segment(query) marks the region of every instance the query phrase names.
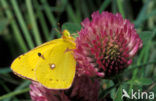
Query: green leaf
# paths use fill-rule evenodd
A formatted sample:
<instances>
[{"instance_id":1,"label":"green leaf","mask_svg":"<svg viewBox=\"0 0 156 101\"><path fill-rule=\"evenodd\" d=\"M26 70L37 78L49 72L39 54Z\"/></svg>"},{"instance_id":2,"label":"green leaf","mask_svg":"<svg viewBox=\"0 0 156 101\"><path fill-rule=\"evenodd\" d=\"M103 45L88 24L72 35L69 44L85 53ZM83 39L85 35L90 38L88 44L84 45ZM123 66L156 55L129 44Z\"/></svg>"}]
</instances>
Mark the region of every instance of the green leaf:
<instances>
[{"instance_id":1,"label":"green leaf","mask_svg":"<svg viewBox=\"0 0 156 101\"><path fill-rule=\"evenodd\" d=\"M118 84L113 85L113 82L112 81L102 80L102 86L105 82L106 83L108 87L105 89L102 88L99 94L99 99L101 99L105 97L109 94L112 93L112 90L115 90L118 85L119 87L120 83Z\"/></svg>"},{"instance_id":2,"label":"green leaf","mask_svg":"<svg viewBox=\"0 0 156 101\"><path fill-rule=\"evenodd\" d=\"M153 83L153 81L151 79L147 78L136 78L135 80L131 80L127 82L129 84L133 83L133 85L144 86L145 85L149 85Z\"/></svg>"},{"instance_id":3,"label":"green leaf","mask_svg":"<svg viewBox=\"0 0 156 101\"><path fill-rule=\"evenodd\" d=\"M154 84L152 91L155 92L156 92L156 84Z\"/></svg>"},{"instance_id":4,"label":"green leaf","mask_svg":"<svg viewBox=\"0 0 156 101\"><path fill-rule=\"evenodd\" d=\"M144 18L147 14L148 5L149 5L151 0L146 0L143 6L142 7L142 8L139 13L134 23L135 23L135 27L137 27L138 28L141 24L142 23Z\"/></svg>"},{"instance_id":5,"label":"green leaf","mask_svg":"<svg viewBox=\"0 0 156 101\"><path fill-rule=\"evenodd\" d=\"M0 33L2 33L2 32L5 28L9 22L9 20L7 19L3 19L1 20L0 21Z\"/></svg>"},{"instance_id":6,"label":"green leaf","mask_svg":"<svg viewBox=\"0 0 156 101\"><path fill-rule=\"evenodd\" d=\"M28 87L28 86L30 83L31 82L27 80L23 80L25 81L19 85L19 86L15 88L13 92L19 91L27 87ZM10 101L12 97L13 98L13 96L12 96L9 97L3 101ZM14 97L15 97L15 96L14 95ZM17 99L16 98L16 100L17 100ZM13 101L14 101L15 100L13 100Z\"/></svg>"},{"instance_id":7,"label":"green leaf","mask_svg":"<svg viewBox=\"0 0 156 101\"><path fill-rule=\"evenodd\" d=\"M108 7L111 2L111 0L107 0L103 1L103 2L100 7L99 12L101 13L104 9L105 11L106 7Z\"/></svg>"},{"instance_id":8,"label":"green leaf","mask_svg":"<svg viewBox=\"0 0 156 101\"><path fill-rule=\"evenodd\" d=\"M21 94L25 93L29 91L29 88L27 88L20 90L11 92L4 95L0 96L0 100L10 97L11 97Z\"/></svg>"},{"instance_id":9,"label":"green leaf","mask_svg":"<svg viewBox=\"0 0 156 101\"><path fill-rule=\"evenodd\" d=\"M122 101L122 86L120 86L117 91L115 97L115 101Z\"/></svg>"},{"instance_id":10,"label":"green leaf","mask_svg":"<svg viewBox=\"0 0 156 101\"><path fill-rule=\"evenodd\" d=\"M1 68L0 70L0 74L5 74L11 72L11 69L8 67L4 67L6 68Z\"/></svg>"},{"instance_id":11,"label":"green leaf","mask_svg":"<svg viewBox=\"0 0 156 101\"><path fill-rule=\"evenodd\" d=\"M80 24L67 22L68 23L64 23L62 26L62 30L66 29L71 33L77 33L79 30L80 32L81 26Z\"/></svg>"},{"instance_id":12,"label":"green leaf","mask_svg":"<svg viewBox=\"0 0 156 101\"><path fill-rule=\"evenodd\" d=\"M149 31L143 31L145 32L141 32L139 35L143 42L143 44L145 44L150 40L151 40L153 36L153 32Z\"/></svg>"},{"instance_id":13,"label":"green leaf","mask_svg":"<svg viewBox=\"0 0 156 101\"><path fill-rule=\"evenodd\" d=\"M50 33L50 38L47 40L51 40L56 39L61 37L61 33L60 32L57 28L53 29L52 29Z\"/></svg>"}]
</instances>

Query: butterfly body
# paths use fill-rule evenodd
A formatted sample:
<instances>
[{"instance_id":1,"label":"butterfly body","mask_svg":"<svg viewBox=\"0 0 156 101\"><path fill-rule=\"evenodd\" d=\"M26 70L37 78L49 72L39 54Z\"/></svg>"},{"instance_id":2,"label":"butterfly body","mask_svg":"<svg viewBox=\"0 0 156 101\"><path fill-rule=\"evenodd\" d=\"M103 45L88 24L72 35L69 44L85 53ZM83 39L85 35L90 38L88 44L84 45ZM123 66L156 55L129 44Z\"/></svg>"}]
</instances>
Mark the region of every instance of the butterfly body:
<instances>
[{"instance_id":1,"label":"butterfly body","mask_svg":"<svg viewBox=\"0 0 156 101\"><path fill-rule=\"evenodd\" d=\"M45 43L20 56L15 59L12 64L11 67L14 73L21 77L27 78L40 83L47 88L52 89L66 89L70 87L73 81L75 74L76 61L75 60L73 56L73 51L65 51L69 49L71 50L75 49L75 47L74 38L70 37L70 36L67 30L62 37L63 38L53 40Z\"/></svg>"}]
</instances>

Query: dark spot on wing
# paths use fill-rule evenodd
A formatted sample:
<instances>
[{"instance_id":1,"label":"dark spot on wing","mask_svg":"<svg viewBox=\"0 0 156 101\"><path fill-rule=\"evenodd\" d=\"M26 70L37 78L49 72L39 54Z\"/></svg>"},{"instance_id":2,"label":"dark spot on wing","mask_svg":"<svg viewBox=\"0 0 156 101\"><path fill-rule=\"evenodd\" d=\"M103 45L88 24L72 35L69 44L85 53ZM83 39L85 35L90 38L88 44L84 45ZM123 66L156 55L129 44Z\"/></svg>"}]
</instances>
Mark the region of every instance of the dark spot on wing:
<instances>
[{"instance_id":1,"label":"dark spot on wing","mask_svg":"<svg viewBox=\"0 0 156 101\"><path fill-rule=\"evenodd\" d=\"M21 59L20 55L18 58L19 59Z\"/></svg>"},{"instance_id":2,"label":"dark spot on wing","mask_svg":"<svg viewBox=\"0 0 156 101\"><path fill-rule=\"evenodd\" d=\"M49 80L51 81L54 80L50 78Z\"/></svg>"},{"instance_id":3,"label":"dark spot on wing","mask_svg":"<svg viewBox=\"0 0 156 101\"><path fill-rule=\"evenodd\" d=\"M58 82L57 78L56 81Z\"/></svg>"},{"instance_id":4,"label":"dark spot on wing","mask_svg":"<svg viewBox=\"0 0 156 101\"><path fill-rule=\"evenodd\" d=\"M39 58L41 55L41 53L38 53Z\"/></svg>"},{"instance_id":5,"label":"dark spot on wing","mask_svg":"<svg viewBox=\"0 0 156 101\"><path fill-rule=\"evenodd\" d=\"M45 59L43 55L39 52L40 53L37 53L39 57L42 57L40 58Z\"/></svg>"},{"instance_id":6,"label":"dark spot on wing","mask_svg":"<svg viewBox=\"0 0 156 101\"><path fill-rule=\"evenodd\" d=\"M30 71L34 71L34 69L33 69Z\"/></svg>"}]
</instances>

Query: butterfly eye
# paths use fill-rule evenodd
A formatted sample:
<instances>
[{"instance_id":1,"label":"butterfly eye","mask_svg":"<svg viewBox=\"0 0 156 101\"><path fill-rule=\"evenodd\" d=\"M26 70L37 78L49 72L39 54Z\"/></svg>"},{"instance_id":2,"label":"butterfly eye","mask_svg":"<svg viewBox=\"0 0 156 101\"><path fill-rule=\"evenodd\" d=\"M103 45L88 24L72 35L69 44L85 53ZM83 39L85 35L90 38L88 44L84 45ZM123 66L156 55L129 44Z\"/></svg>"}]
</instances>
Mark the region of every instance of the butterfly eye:
<instances>
[{"instance_id":1,"label":"butterfly eye","mask_svg":"<svg viewBox=\"0 0 156 101\"><path fill-rule=\"evenodd\" d=\"M51 69L54 69L55 68L55 64L49 64Z\"/></svg>"}]
</instances>

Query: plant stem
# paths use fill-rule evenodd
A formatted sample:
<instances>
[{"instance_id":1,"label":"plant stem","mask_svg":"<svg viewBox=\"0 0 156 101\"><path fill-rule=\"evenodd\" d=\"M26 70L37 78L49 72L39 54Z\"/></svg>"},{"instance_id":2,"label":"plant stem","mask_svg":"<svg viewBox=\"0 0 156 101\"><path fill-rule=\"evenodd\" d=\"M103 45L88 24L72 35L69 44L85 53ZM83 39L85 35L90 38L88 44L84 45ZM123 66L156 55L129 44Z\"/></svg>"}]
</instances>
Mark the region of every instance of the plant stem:
<instances>
[{"instance_id":1,"label":"plant stem","mask_svg":"<svg viewBox=\"0 0 156 101\"><path fill-rule=\"evenodd\" d=\"M47 14L48 19L54 28L55 26L56 28L56 23L57 25L56 20L52 12L51 11L51 10L47 2L45 1L47 0L41 0L41 4L42 3L45 10L46 16Z\"/></svg>"},{"instance_id":2,"label":"plant stem","mask_svg":"<svg viewBox=\"0 0 156 101\"><path fill-rule=\"evenodd\" d=\"M40 8L39 4L37 0L34 1L34 2L37 13L37 15L39 19L39 21L43 30L44 35L47 42L50 38L49 37L49 34L48 27L43 14Z\"/></svg>"},{"instance_id":3,"label":"plant stem","mask_svg":"<svg viewBox=\"0 0 156 101\"><path fill-rule=\"evenodd\" d=\"M103 1L103 2L99 10L100 14L103 10L105 10L107 6L111 3L111 0L107 0Z\"/></svg>"},{"instance_id":4,"label":"plant stem","mask_svg":"<svg viewBox=\"0 0 156 101\"><path fill-rule=\"evenodd\" d=\"M20 90L9 93L4 95L0 96L0 100L10 97L24 93L29 91L29 88L25 88L25 89Z\"/></svg>"},{"instance_id":5,"label":"plant stem","mask_svg":"<svg viewBox=\"0 0 156 101\"><path fill-rule=\"evenodd\" d=\"M40 45L42 43L39 33L35 19L34 14L32 7L31 0L26 0L26 4L28 11L29 16L32 27L34 37L37 45Z\"/></svg>"},{"instance_id":6,"label":"plant stem","mask_svg":"<svg viewBox=\"0 0 156 101\"><path fill-rule=\"evenodd\" d=\"M117 0L117 2L118 8L120 13L122 14L123 18L125 18L125 15L123 7L123 2L121 0Z\"/></svg>"},{"instance_id":7,"label":"plant stem","mask_svg":"<svg viewBox=\"0 0 156 101\"><path fill-rule=\"evenodd\" d=\"M17 24L14 19L13 16L12 12L7 8L9 8L7 3L6 0L0 0L1 4L5 10L5 11L7 18L11 20L10 25L11 23L11 27L13 31L14 37L15 35L16 40L20 47L23 52L27 52L28 50L24 41L21 34L20 33L19 29L18 28Z\"/></svg>"},{"instance_id":8,"label":"plant stem","mask_svg":"<svg viewBox=\"0 0 156 101\"><path fill-rule=\"evenodd\" d=\"M13 5L13 8L17 17L18 20L23 32L27 42L28 42L28 45L30 49L34 48L34 45L29 32L23 18L19 8L16 0L11 0L11 4Z\"/></svg>"}]
</instances>

